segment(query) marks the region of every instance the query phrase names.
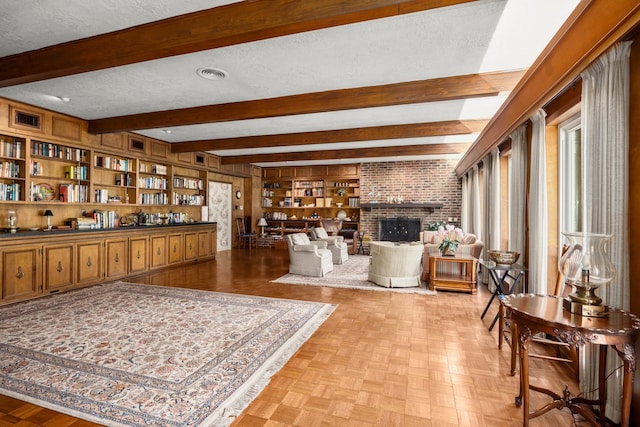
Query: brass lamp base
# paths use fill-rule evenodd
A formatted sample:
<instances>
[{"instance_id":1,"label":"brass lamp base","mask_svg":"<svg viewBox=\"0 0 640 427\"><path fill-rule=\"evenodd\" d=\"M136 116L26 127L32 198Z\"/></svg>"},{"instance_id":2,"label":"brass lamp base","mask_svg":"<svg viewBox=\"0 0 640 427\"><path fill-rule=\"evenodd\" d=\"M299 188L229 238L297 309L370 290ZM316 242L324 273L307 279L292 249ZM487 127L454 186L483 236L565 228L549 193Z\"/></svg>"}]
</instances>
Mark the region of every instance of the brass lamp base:
<instances>
[{"instance_id":1,"label":"brass lamp base","mask_svg":"<svg viewBox=\"0 0 640 427\"><path fill-rule=\"evenodd\" d=\"M564 309L574 314L590 317L603 317L608 315L608 306L602 304L598 305L587 304L577 301L572 300L570 296L563 299L563 305Z\"/></svg>"}]
</instances>

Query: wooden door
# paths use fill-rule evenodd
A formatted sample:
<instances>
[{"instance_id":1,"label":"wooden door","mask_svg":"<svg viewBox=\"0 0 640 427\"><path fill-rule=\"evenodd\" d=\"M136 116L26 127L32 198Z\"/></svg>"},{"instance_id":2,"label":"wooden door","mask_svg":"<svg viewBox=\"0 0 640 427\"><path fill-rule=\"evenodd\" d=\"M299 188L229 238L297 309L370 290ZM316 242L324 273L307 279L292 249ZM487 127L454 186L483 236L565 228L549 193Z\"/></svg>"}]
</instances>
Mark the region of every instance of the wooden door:
<instances>
[{"instance_id":1,"label":"wooden door","mask_svg":"<svg viewBox=\"0 0 640 427\"><path fill-rule=\"evenodd\" d=\"M192 260L196 259L198 254L198 236L196 232L192 233L184 233L184 261Z\"/></svg>"},{"instance_id":2,"label":"wooden door","mask_svg":"<svg viewBox=\"0 0 640 427\"><path fill-rule=\"evenodd\" d=\"M34 297L40 293L40 260L41 246L30 246L5 249L2 253L2 302L15 301Z\"/></svg>"},{"instance_id":3,"label":"wooden door","mask_svg":"<svg viewBox=\"0 0 640 427\"><path fill-rule=\"evenodd\" d=\"M99 282L103 279L103 245L102 241L90 241L88 242L80 242L76 244L77 260L77 279L76 283L78 286L82 285L86 285Z\"/></svg>"},{"instance_id":4,"label":"wooden door","mask_svg":"<svg viewBox=\"0 0 640 427\"><path fill-rule=\"evenodd\" d=\"M129 273L134 273L148 270L148 264L147 260L148 256L148 241L147 237L132 237L129 241L129 250L130 258Z\"/></svg>"},{"instance_id":5,"label":"wooden door","mask_svg":"<svg viewBox=\"0 0 640 427\"><path fill-rule=\"evenodd\" d=\"M151 257L150 266L152 269L161 267L167 264L167 236L152 236L151 239Z\"/></svg>"},{"instance_id":6,"label":"wooden door","mask_svg":"<svg viewBox=\"0 0 640 427\"><path fill-rule=\"evenodd\" d=\"M198 232L198 251L197 256L200 258L207 258L210 254L210 234L209 230L204 232Z\"/></svg>"},{"instance_id":7,"label":"wooden door","mask_svg":"<svg viewBox=\"0 0 640 427\"><path fill-rule=\"evenodd\" d=\"M106 278L113 279L119 277L126 276L128 272L128 243L126 238L122 239L106 240L105 244L106 246Z\"/></svg>"},{"instance_id":8,"label":"wooden door","mask_svg":"<svg viewBox=\"0 0 640 427\"><path fill-rule=\"evenodd\" d=\"M50 293L74 287L74 272L75 266L74 259L75 245L71 243L59 244L44 246L44 269L43 292Z\"/></svg>"},{"instance_id":9,"label":"wooden door","mask_svg":"<svg viewBox=\"0 0 640 427\"><path fill-rule=\"evenodd\" d=\"M169 264L177 263L182 262L183 258L183 237L184 237L182 233L178 234L173 234L168 236L169 248Z\"/></svg>"}]
</instances>

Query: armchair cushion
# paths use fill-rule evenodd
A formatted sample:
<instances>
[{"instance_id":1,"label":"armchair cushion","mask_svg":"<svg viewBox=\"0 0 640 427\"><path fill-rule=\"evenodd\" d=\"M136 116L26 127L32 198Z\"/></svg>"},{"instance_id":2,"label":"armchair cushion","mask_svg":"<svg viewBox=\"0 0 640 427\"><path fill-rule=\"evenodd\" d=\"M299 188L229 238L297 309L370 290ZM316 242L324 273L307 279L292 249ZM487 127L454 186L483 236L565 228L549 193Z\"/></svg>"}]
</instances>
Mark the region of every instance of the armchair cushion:
<instances>
[{"instance_id":1,"label":"armchair cushion","mask_svg":"<svg viewBox=\"0 0 640 427\"><path fill-rule=\"evenodd\" d=\"M330 236L328 235L327 231L324 228L320 227L318 227L313 230L313 231L315 234L317 239L321 240L326 239Z\"/></svg>"}]
</instances>

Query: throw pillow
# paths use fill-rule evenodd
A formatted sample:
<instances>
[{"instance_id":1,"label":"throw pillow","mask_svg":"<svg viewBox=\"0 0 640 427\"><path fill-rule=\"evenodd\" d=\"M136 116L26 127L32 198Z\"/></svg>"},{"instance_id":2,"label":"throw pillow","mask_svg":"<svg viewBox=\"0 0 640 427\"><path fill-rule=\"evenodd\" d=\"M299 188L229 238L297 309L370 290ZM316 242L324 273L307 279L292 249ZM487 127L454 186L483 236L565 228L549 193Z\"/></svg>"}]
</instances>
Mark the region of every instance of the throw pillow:
<instances>
[{"instance_id":1,"label":"throw pillow","mask_svg":"<svg viewBox=\"0 0 640 427\"><path fill-rule=\"evenodd\" d=\"M291 240L294 245L309 245L310 243L308 236L304 234L300 233L296 233L291 236Z\"/></svg>"},{"instance_id":2,"label":"throw pillow","mask_svg":"<svg viewBox=\"0 0 640 427\"><path fill-rule=\"evenodd\" d=\"M329 237L327 233L326 229L322 228L323 227L319 227L315 229L315 231L316 237L319 239L326 239Z\"/></svg>"},{"instance_id":3,"label":"throw pillow","mask_svg":"<svg viewBox=\"0 0 640 427\"><path fill-rule=\"evenodd\" d=\"M473 234L469 233L464 236L461 242L461 244L468 245L473 244L476 242L477 238L475 234Z\"/></svg>"}]
</instances>

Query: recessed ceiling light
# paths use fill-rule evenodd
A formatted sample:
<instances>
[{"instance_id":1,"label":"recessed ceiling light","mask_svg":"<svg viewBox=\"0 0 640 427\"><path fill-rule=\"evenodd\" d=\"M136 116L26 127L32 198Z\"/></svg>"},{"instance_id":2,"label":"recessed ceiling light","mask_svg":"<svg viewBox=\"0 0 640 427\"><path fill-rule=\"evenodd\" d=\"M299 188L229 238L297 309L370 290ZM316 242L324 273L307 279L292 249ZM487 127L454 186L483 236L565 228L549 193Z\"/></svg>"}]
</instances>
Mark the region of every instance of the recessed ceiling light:
<instances>
[{"instance_id":1,"label":"recessed ceiling light","mask_svg":"<svg viewBox=\"0 0 640 427\"><path fill-rule=\"evenodd\" d=\"M224 79L228 76L227 72L221 69L217 68L201 68L197 70L197 74L201 77L205 79L212 80L220 80Z\"/></svg>"},{"instance_id":2,"label":"recessed ceiling light","mask_svg":"<svg viewBox=\"0 0 640 427\"><path fill-rule=\"evenodd\" d=\"M64 102L69 102L70 100L70 98L63 96L57 96L56 98Z\"/></svg>"},{"instance_id":3,"label":"recessed ceiling light","mask_svg":"<svg viewBox=\"0 0 640 427\"><path fill-rule=\"evenodd\" d=\"M167 134L171 134L173 132L169 129L163 129L163 132Z\"/></svg>"}]
</instances>

